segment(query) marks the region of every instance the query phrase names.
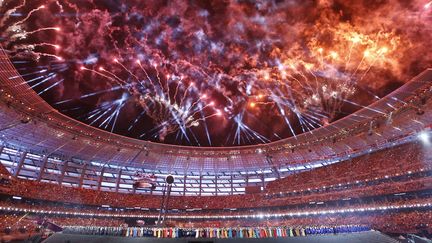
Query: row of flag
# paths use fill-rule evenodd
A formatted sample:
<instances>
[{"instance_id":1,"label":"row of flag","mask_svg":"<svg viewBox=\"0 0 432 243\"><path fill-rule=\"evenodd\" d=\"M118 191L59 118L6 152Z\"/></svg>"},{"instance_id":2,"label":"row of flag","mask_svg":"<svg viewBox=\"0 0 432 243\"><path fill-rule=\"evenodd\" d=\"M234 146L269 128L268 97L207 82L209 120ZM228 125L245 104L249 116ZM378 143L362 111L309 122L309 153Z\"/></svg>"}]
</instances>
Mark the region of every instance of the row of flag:
<instances>
[{"instance_id":1,"label":"row of flag","mask_svg":"<svg viewBox=\"0 0 432 243\"><path fill-rule=\"evenodd\" d=\"M185 237L192 238L266 238L287 237L291 237L322 234L331 234L369 231L370 227L359 225L345 225L343 226L330 226L308 227L252 227L230 228L198 228L194 229L190 228L160 228L138 227L105 227L83 226L73 226L63 228L64 233L84 234L97 235L106 235L132 237L143 237L166 238L181 238Z\"/></svg>"}]
</instances>

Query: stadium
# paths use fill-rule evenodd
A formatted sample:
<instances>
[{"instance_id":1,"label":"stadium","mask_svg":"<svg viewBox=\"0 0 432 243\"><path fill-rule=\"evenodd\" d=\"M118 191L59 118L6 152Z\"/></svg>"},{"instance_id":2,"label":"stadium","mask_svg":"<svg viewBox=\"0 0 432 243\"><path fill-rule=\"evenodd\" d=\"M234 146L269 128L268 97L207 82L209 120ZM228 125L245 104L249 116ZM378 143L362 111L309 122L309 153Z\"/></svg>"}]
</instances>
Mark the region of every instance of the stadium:
<instances>
[{"instance_id":1,"label":"stadium","mask_svg":"<svg viewBox=\"0 0 432 243\"><path fill-rule=\"evenodd\" d=\"M346 1L338 0L282 1L228 1L22 0L0 0L0 242L366 242L429 242L432 237L432 61L429 48L432 35L432 2L424 0L405 1Z\"/></svg>"}]
</instances>

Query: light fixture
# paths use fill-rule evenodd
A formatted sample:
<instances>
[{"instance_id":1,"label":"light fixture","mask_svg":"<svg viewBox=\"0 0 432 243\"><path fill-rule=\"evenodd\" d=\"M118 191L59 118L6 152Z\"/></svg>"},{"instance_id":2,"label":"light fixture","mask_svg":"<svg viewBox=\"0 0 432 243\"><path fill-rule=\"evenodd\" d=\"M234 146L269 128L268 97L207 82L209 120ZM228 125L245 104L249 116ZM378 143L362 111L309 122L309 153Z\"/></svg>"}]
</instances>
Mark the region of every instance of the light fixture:
<instances>
[{"instance_id":1,"label":"light fixture","mask_svg":"<svg viewBox=\"0 0 432 243\"><path fill-rule=\"evenodd\" d=\"M417 136L421 142L422 141L425 144L430 144L430 136L428 131L421 131Z\"/></svg>"}]
</instances>

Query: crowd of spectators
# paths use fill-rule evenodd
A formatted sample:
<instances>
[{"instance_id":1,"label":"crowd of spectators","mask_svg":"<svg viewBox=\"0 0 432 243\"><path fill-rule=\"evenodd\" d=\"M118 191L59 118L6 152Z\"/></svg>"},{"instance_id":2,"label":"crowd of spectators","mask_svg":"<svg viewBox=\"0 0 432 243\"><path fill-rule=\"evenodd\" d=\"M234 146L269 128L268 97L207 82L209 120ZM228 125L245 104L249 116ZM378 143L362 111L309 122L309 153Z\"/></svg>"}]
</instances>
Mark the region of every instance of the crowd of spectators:
<instances>
[{"instance_id":1,"label":"crowd of spectators","mask_svg":"<svg viewBox=\"0 0 432 243\"><path fill-rule=\"evenodd\" d=\"M248 208L292 205L311 201L338 200L349 197L360 197L429 189L432 187L432 178L429 173L432 169L428 162L428 158L421 145L416 143L411 143L357 158L325 167L298 174L294 174L282 179L268 183L268 192L253 194L210 197L206 196L180 196L170 201L170 208L182 209L189 208L218 209L230 208L234 205L239 208ZM44 200L65 201L72 203L90 205L109 205L113 207L140 207L157 209L160 205L161 197L156 195L126 194L68 187L28 180L12 179L11 186L0 186L0 191L7 194Z\"/></svg>"},{"instance_id":2,"label":"crowd of spectators","mask_svg":"<svg viewBox=\"0 0 432 243\"><path fill-rule=\"evenodd\" d=\"M0 175L8 175L9 173L7 169L3 166L0 166Z\"/></svg>"},{"instance_id":3,"label":"crowd of spectators","mask_svg":"<svg viewBox=\"0 0 432 243\"><path fill-rule=\"evenodd\" d=\"M19 235L22 237L28 237L34 233L36 233L39 229L38 225L32 219L27 217L27 215L17 214L12 213L10 214L0 214L0 240L6 240L14 235Z\"/></svg>"},{"instance_id":4,"label":"crowd of spectators","mask_svg":"<svg viewBox=\"0 0 432 243\"><path fill-rule=\"evenodd\" d=\"M265 214L283 214L313 212L319 212L337 210L358 210L362 208L395 207L399 207L413 205L426 205L432 201L432 195L426 194L422 191L398 196L390 195L375 197L367 197L363 198L337 201L309 202L297 205L287 207L255 208L252 210ZM0 210L19 212L29 212L43 214L49 213L55 215L101 216L118 217L137 217L137 215L149 217L160 214L157 210L143 210L139 208L122 208L100 207L88 205L56 203L44 201L23 199L19 200L10 198L3 198L0 202ZM178 216L190 216L227 215L234 216L251 214L250 209L243 209L233 210L229 209L221 210L208 210L200 209L198 210L185 210L181 211L175 210L168 210L167 215Z\"/></svg>"},{"instance_id":5,"label":"crowd of spectators","mask_svg":"<svg viewBox=\"0 0 432 243\"><path fill-rule=\"evenodd\" d=\"M296 195L307 196L313 194L326 193L338 191L343 191L352 190L358 188L366 188L371 186L382 185L388 185L399 182L415 181L423 178L432 177L432 170L428 168L425 168L418 171L410 171L402 173L398 175L390 176L385 176L380 178L368 179L364 181L358 181L352 182L354 183L349 182L345 184L340 183L336 185L328 186L323 186L322 188L318 188L302 190L287 191L275 193L267 193L265 198L271 199L276 198L296 196Z\"/></svg>"},{"instance_id":6,"label":"crowd of spectators","mask_svg":"<svg viewBox=\"0 0 432 243\"><path fill-rule=\"evenodd\" d=\"M426 168L431 168L432 164L428 155L427 151L421 143L414 142L373 153L354 158L350 160L292 175L282 179L269 182L266 187L268 193L275 193L295 191L310 189L315 189L330 188L342 184L356 184L356 182L362 182L382 178L398 176L405 173L419 171Z\"/></svg>"},{"instance_id":7,"label":"crowd of spectators","mask_svg":"<svg viewBox=\"0 0 432 243\"><path fill-rule=\"evenodd\" d=\"M176 197L170 201L170 208L182 209L189 208L217 209L232 208L234 204L238 208L248 208L278 206L292 205L299 204L311 201L318 201L339 200L349 197L361 197L404 192L423 190L432 188L432 177L425 177L407 181L386 183L342 191L331 191L324 193L314 193L307 195L293 195L288 197L278 198L269 198L264 194L239 195L211 197L197 197L193 196L183 197ZM95 191L95 190L64 187L57 185L17 179L19 180L14 180L13 185L2 192L7 194L43 200L48 200L80 204L89 205L109 205L113 207L139 207L156 209L160 206L161 196L125 194L120 194L112 192Z\"/></svg>"}]
</instances>

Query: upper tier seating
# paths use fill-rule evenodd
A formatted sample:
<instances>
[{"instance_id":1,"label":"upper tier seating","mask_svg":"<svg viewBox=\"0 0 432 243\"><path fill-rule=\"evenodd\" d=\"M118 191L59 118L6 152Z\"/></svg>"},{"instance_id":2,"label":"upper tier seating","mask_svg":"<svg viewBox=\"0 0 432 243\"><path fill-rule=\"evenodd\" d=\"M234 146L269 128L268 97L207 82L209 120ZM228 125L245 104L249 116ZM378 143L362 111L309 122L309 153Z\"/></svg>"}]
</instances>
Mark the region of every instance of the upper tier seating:
<instances>
[{"instance_id":1,"label":"upper tier seating","mask_svg":"<svg viewBox=\"0 0 432 243\"><path fill-rule=\"evenodd\" d=\"M411 143L339 163L326 167L294 175L269 183L268 187L271 192L281 192L293 190L305 190L309 188L319 188L324 186L335 185L339 183L349 183L354 184L358 180L373 180L379 177L394 176L409 172L416 172L430 168L430 153L426 153L421 145L416 143ZM176 197L170 201L169 207L178 209L193 208L213 209L236 208L251 208L271 206L282 206L306 203L310 201L321 201L338 200L348 197L360 197L404 192L428 189L432 188L432 177L426 176L424 177L415 177L400 181L390 181L378 184L359 187L354 186L345 190L326 190L318 192L312 192L306 195L295 195L279 198L267 197L265 193L227 196L198 197L192 196ZM67 187L60 185L20 179L11 179L11 185L0 185L0 192L5 194L14 195L37 199L93 205L109 205L115 207L136 207L159 208L161 197L156 195L128 194Z\"/></svg>"},{"instance_id":2,"label":"upper tier seating","mask_svg":"<svg viewBox=\"0 0 432 243\"><path fill-rule=\"evenodd\" d=\"M427 149L420 143L410 143L370 154L368 154L346 161L304 172L292 175L282 179L269 182L266 188L269 193L299 190L299 188L319 188L325 186L337 185L341 183L344 184L348 182L352 183L356 181L363 181L369 179L377 178L404 173L408 171L415 171L425 167L432 167L432 154L428 153Z\"/></svg>"}]
</instances>

